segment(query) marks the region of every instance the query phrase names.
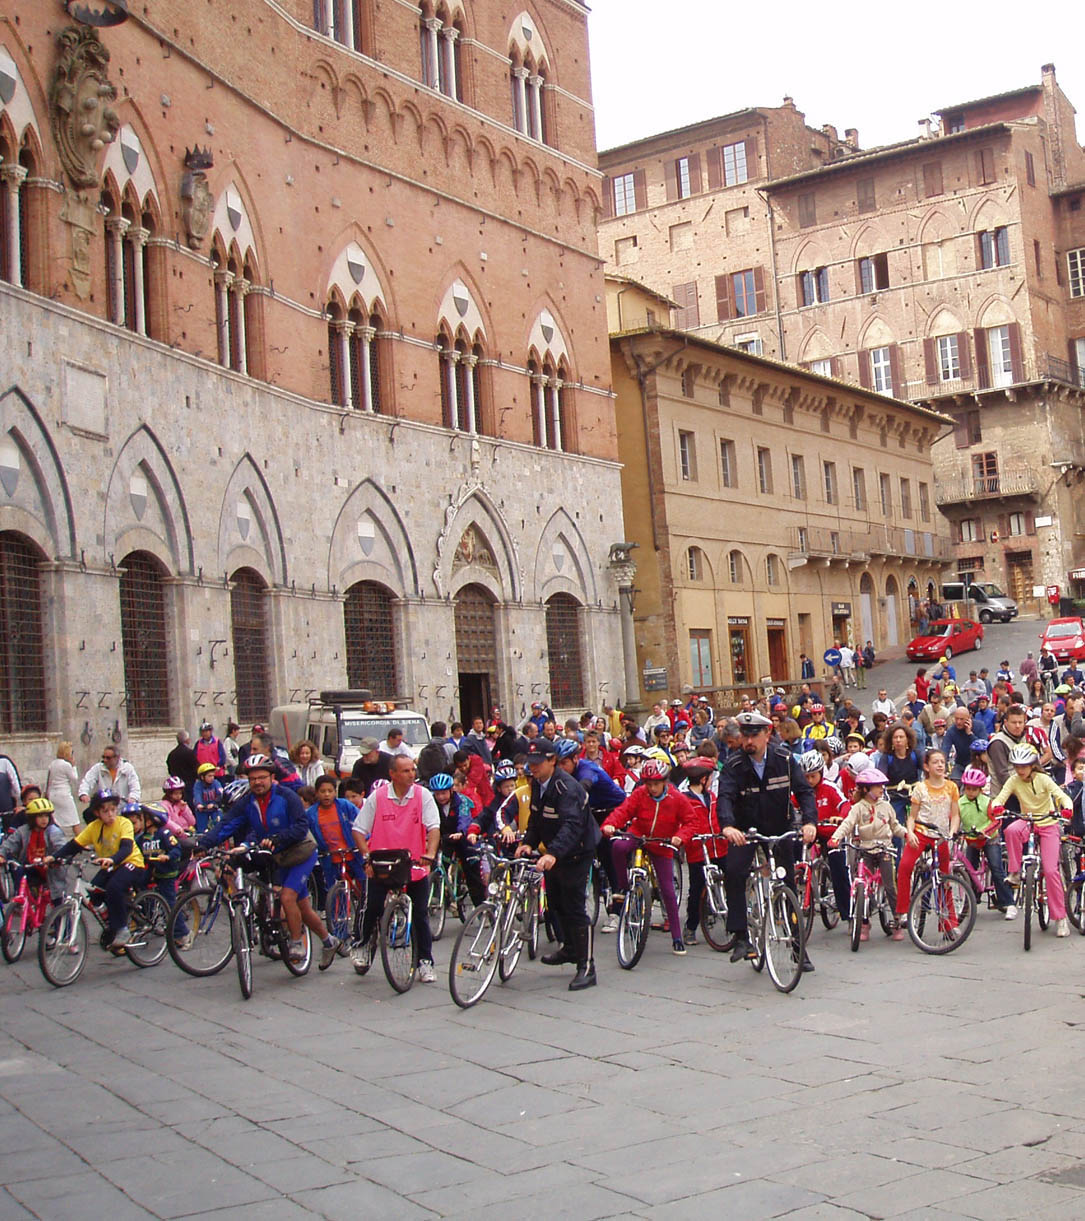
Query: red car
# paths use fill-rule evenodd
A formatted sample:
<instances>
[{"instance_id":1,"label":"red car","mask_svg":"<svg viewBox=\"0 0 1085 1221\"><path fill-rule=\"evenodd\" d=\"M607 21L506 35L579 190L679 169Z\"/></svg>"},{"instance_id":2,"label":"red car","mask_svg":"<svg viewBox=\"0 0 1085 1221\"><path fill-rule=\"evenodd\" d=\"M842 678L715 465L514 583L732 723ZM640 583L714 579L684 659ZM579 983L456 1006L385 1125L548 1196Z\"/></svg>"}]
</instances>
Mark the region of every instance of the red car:
<instances>
[{"instance_id":1,"label":"red car","mask_svg":"<svg viewBox=\"0 0 1085 1221\"><path fill-rule=\"evenodd\" d=\"M1050 649L1058 661L1079 660L1085 658L1085 625L1081 617L1054 618L1048 622L1041 637L1043 647Z\"/></svg>"},{"instance_id":2,"label":"red car","mask_svg":"<svg viewBox=\"0 0 1085 1221\"><path fill-rule=\"evenodd\" d=\"M927 633L913 639L907 646L907 656L911 661L935 660L943 656L949 658L958 653L982 647L984 628L980 623L962 618L930 621Z\"/></svg>"}]
</instances>

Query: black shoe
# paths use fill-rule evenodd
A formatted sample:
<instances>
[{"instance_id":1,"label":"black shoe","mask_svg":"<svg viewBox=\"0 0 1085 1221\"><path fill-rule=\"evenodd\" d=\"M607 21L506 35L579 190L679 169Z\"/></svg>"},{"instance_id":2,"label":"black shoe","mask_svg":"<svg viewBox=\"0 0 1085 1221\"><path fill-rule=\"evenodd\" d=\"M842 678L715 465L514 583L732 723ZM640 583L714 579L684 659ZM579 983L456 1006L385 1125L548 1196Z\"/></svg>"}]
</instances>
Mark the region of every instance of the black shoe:
<instances>
[{"instance_id":1,"label":"black shoe","mask_svg":"<svg viewBox=\"0 0 1085 1221\"><path fill-rule=\"evenodd\" d=\"M801 966L801 971L805 973L816 971L814 965L806 954L804 954Z\"/></svg>"},{"instance_id":2,"label":"black shoe","mask_svg":"<svg viewBox=\"0 0 1085 1221\"><path fill-rule=\"evenodd\" d=\"M744 937L739 937L735 943L730 958L731 963L737 963L745 960L753 956L753 948L750 942Z\"/></svg>"},{"instance_id":3,"label":"black shoe","mask_svg":"<svg viewBox=\"0 0 1085 1221\"><path fill-rule=\"evenodd\" d=\"M593 961L586 964L578 964L577 973L568 986L568 990L576 991L596 986L597 982L595 967Z\"/></svg>"},{"instance_id":4,"label":"black shoe","mask_svg":"<svg viewBox=\"0 0 1085 1221\"><path fill-rule=\"evenodd\" d=\"M542 955L541 962L545 965L562 965L576 962L576 957L563 945L549 953Z\"/></svg>"}]
</instances>

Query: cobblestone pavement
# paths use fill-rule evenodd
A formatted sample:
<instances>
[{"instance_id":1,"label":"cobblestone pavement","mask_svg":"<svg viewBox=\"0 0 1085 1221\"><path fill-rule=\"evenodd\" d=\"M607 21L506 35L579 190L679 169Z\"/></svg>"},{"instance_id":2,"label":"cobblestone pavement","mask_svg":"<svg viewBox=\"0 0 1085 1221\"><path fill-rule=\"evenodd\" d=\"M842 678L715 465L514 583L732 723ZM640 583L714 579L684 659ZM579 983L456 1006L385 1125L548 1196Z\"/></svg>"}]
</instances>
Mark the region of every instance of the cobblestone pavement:
<instances>
[{"instance_id":1,"label":"cobblestone pavement","mask_svg":"<svg viewBox=\"0 0 1085 1221\"><path fill-rule=\"evenodd\" d=\"M247 1219L476 1216L485 1205L510 1203L516 1213L583 1219L619 1216L702 1218L718 1205L728 1217L1068 1217L1085 1213L1085 1096L1076 1078L1083 1049L1085 941L1042 934L1028 955L1021 950L1021 925L982 911L968 945L948 958L930 958L876 934L853 956L843 931L814 931L810 950L817 967L790 997L776 994L766 977L699 944L683 959L671 955L669 936L654 932L641 964L630 973L616 967L613 937L599 937L600 987L577 995L565 989L570 970L524 962L512 981L465 1014L452 1006L445 981L450 935L437 945L439 981L398 998L380 973L359 979L345 959L298 981L261 959L253 1000L241 1002L233 967L206 981L183 976L169 962L143 972L93 951L84 976L66 991L47 986L33 958L0 970L0 1218L169 1218L230 1213Z\"/></svg>"}]
</instances>

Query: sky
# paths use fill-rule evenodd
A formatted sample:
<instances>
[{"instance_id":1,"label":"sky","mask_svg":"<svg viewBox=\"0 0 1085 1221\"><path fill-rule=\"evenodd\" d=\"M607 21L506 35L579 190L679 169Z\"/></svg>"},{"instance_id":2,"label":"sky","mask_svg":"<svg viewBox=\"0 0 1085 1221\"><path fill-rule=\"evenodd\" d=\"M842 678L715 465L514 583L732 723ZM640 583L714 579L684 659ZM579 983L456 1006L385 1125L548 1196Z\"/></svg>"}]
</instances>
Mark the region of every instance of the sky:
<instances>
[{"instance_id":1,"label":"sky","mask_svg":"<svg viewBox=\"0 0 1085 1221\"><path fill-rule=\"evenodd\" d=\"M777 106L789 94L812 127L857 128L862 148L916 136L919 119L939 108L1040 82L1042 64L1053 62L1061 88L1079 109L1085 108L1085 58L1078 54L1082 20L1079 5L1063 0L1042 0L1034 5L991 0L979 7L959 2L913 5L832 0L823 6L786 0L739 5L723 0L595 0L588 21L598 148L602 150L659 132L750 106ZM1085 123L1078 122L1078 138L1085 136Z\"/></svg>"}]
</instances>

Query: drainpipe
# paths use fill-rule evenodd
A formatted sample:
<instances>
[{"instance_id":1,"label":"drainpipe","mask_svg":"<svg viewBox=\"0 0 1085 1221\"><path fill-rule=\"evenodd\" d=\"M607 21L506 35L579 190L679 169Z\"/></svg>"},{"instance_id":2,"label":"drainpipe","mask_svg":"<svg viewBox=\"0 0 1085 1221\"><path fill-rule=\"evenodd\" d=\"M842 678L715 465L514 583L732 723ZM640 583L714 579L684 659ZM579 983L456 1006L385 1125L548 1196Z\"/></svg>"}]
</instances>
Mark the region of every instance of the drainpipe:
<instances>
[{"instance_id":1,"label":"drainpipe","mask_svg":"<svg viewBox=\"0 0 1085 1221\"><path fill-rule=\"evenodd\" d=\"M756 192L764 201L768 210L770 253L770 265L772 277L775 310L779 341L779 360L786 360L786 344L782 320L782 311L777 270L777 260L774 228L774 215L771 201L767 193L758 188Z\"/></svg>"}]
</instances>

